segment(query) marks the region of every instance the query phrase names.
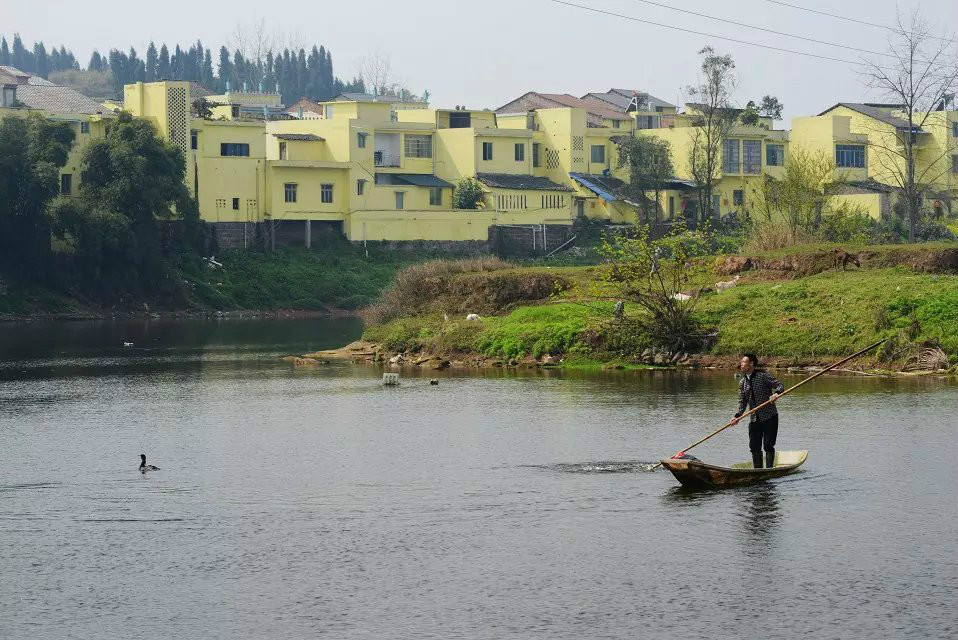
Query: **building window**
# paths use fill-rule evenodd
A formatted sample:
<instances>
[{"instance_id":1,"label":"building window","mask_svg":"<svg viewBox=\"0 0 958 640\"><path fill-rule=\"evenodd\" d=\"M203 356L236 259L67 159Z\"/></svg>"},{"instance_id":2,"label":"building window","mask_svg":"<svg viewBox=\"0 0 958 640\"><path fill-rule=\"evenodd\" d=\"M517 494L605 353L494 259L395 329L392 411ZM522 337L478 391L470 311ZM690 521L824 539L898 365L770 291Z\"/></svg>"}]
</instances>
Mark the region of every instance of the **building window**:
<instances>
[{"instance_id":1,"label":"building window","mask_svg":"<svg viewBox=\"0 0 958 640\"><path fill-rule=\"evenodd\" d=\"M761 140L743 140L744 174L757 174L761 172L761 154L762 144Z\"/></svg>"},{"instance_id":2,"label":"building window","mask_svg":"<svg viewBox=\"0 0 958 640\"><path fill-rule=\"evenodd\" d=\"M358 148L366 148L366 142L368 134L364 132L358 132L357 135L357 144Z\"/></svg>"},{"instance_id":3,"label":"building window","mask_svg":"<svg viewBox=\"0 0 958 640\"><path fill-rule=\"evenodd\" d=\"M232 209L235 210L239 210L240 208L240 198L236 197L232 198Z\"/></svg>"},{"instance_id":4,"label":"building window","mask_svg":"<svg viewBox=\"0 0 958 640\"><path fill-rule=\"evenodd\" d=\"M449 128L467 128L471 127L471 112L461 112L449 112Z\"/></svg>"},{"instance_id":5,"label":"building window","mask_svg":"<svg viewBox=\"0 0 958 640\"><path fill-rule=\"evenodd\" d=\"M836 145L835 149L836 157L836 166L842 168L865 168L865 145Z\"/></svg>"},{"instance_id":6,"label":"building window","mask_svg":"<svg viewBox=\"0 0 958 640\"><path fill-rule=\"evenodd\" d=\"M417 135L405 134L404 141L405 157L410 158L432 158L432 139L431 135Z\"/></svg>"},{"instance_id":7,"label":"building window","mask_svg":"<svg viewBox=\"0 0 958 640\"><path fill-rule=\"evenodd\" d=\"M287 144L284 140L279 143L279 160L287 160Z\"/></svg>"},{"instance_id":8,"label":"building window","mask_svg":"<svg viewBox=\"0 0 958 640\"><path fill-rule=\"evenodd\" d=\"M190 146L191 150L198 150L198 133L195 131L191 131L190 140Z\"/></svg>"},{"instance_id":9,"label":"building window","mask_svg":"<svg viewBox=\"0 0 958 640\"><path fill-rule=\"evenodd\" d=\"M744 206L744 190L739 189L737 190L733 190L733 206Z\"/></svg>"},{"instance_id":10,"label":"building window","mask_svg":"<svg viewBox=\"0 0 958 640\"><path fill-rule=\"evenodd\" d=\"M533 167L541 167L540 148L540 143L532 143L532 161Z\"/></svg>"},{"instance_id":11,"label":"building window","mask_svg":"<svg viewBox=\"0 0 958 640\"><path fill-rule=\"evenodd\" d=\"M357 195L364 195L364 190L366 182L366 180L364 179L358 179L357 182Z\"/></svg>"},{"instance_id":12,"label":"building window","mask_svg":"<svg viewBox=\"0 0 958 640\"><path fill-rule=\"evenodd\" d=\"M485 161L491 161L493 158L493 146L492 142L482 142L482 159Z\"/></svg>"},{"instance_id":13,"label":"building window","mask_svg":"<svg viewBox=\"0 0 958 640\"><path fill-rule=\"evenodd\" d=\"M722 169L723 173L740 173L740 147L739 140L723 140L723 151L722 155L723 159Z\"/></svg>"},{"instance_id":14,"label":"building window","mask_svg":"<svg viewBox=\"0 0 958 640\"><path fill-rule=\"evenodd\" d=\"M88 121L81 121L80 124L80 133L83 134L89 134L90 130L90 126Z\"/></svg>"},{"instance_id":15,"label":"building window","mask_svg":"<svg viewBox=\"0 0 958 640\"><path fill-rule=\"evenodd\" d=\"M295 203L297 200L297 183L284 183L284 199L286 203Z\"/></svg>"},{"instance_id":16,"label":"building window","mask_svg":"<svg viewBox=\"0 0 958 640\"><path fill-rule=\"evenodd\" d=\"M333 106L328 104L324 106L325 114L325 118L330 120L333 116Z\"/></svg>"},{"instance_id":17,"label":"building window","mask_svg":"<svg viewBox=\"0 0 958 640\"><path fill-rule=\"evenodd\" d=\"M957 174L958 174L958 155L952 155L952 173Z\"/></svg>"},{"instance_id":18,"label":"building window","mask_svg":"<svg viewBox=\"0 0 958 640\"><path fill-rule=\"evenodd\" d=\"M404 192L400 191L397 191L394 193L395 197L395 208L398 210L402 210L404 207Z\"/></svg>"},{"instance_id":19,"label":"building window","mask_svg":"<svg viewBox=\"0 0 958 640\"><path fill-rule=\"evenodd\" d=\"M240 156L249 157L249 144L245 143L221 143L221 156Z\"/></svg>"},{"instance_id":20,"label":"building window","mask_svg":"<svg viewBox=\"0 0 958 640\"><path fill-rule=\"evenodd\" d=\"M321 184L321 203L333 203L333 184Z\"/></svg>"},{"instance_id":21,"label":"building window","mask_svg":"<svg viewBox=\"0 0 958 640\"><path fill-rule=\"evenodd\" d=\"M525 143L515 143L515 161L520 162L524 162L525 150Z\"/></svg>"},{"instance_id":22,"label":"building window","mask_svg":"<svg viewBox=\"0 0 958 640\"><path fill-rule=\"evenodd\" d=\"M432 206L442 206L442 187L431 187L429 194L429 204Z\"/></svg>"},{"instance_id":23,"label":"building window","mask_svg":"<svg viewBox=\"0 0 958 640\"><path fill-rule=\"evenodd\" d=\"M238 118L240 115L240 107L237 105L232 105L231 108L231 117L234 118Z\"/></svg>"},{"instance_id":24,"label":"building window","mask_svg":"<svg viewBox=\"0 0 958 640\"><path fill-rule=\"evenodd\" d=\"M613 121L612 119L612 124L613 128L620 128L621 124L621 120L615 119Z\"/></svg>"},{"instance_id":25,"label":"building window","mask_svg":"<svg viewBox=\"0 0 958 640\"><path fill-rule=\"evenodd\" d=\"M785 156L784 145L780 144L768 144L766 147L766 166L783 166Z\"/></svg>"},{"instance_id":26,"label":"building window","mask_svg":"<svg viewBox=\"0 0 958 640\"><path fill-rule=\"evenodd\" d=\"M596 163L605 164L605 145L591 145L591 162Z\"/></svg>"},{"instance_id":27,"label":"building window","mask_svg":"<svg viewBox=\"0 0 958 640\"><path fill-rule=\"evenodd\" d=\"M953 137L958 137L958 122L954 122L956 123L952 123L952 133Z\"/></svg>"},{"instance_id":28,"label":"building window","mask_svg":"<svg viewBox=\"0 0 958 640\"><path fill-rule=\"evenodd\" d=\"M668 215L669 219L674 218L675 210L675 200L674 196L668 196Z\"/></svg>"},{"instance_id":29,"label":"building window","mask_svg":"<svg viewBox=\"0 0 958 640\"><path fill-rule=\"evenodd\" d=\"M72 174L61 174L61 178L60 193L64 195L70 195L72 192Z\"/></svg>"}]
</instances>

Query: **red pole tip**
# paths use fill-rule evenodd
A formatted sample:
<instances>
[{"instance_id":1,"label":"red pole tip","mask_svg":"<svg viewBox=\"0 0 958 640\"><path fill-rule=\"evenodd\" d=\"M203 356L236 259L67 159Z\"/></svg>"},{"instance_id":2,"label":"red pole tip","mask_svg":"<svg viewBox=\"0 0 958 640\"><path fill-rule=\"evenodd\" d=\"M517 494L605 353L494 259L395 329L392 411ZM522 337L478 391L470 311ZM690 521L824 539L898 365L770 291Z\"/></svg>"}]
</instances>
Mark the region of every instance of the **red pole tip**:
<instances>
[{"instance_id":1,"label":"red pole tip","mask_svg":"<svg viewBox=\"0 0 958 640\"><path fill-rule=\"evenodd\" d=\"M674 458L681 458L685 453L684 451L680 451L671 457Z\"/></svg>"}]
</instances>

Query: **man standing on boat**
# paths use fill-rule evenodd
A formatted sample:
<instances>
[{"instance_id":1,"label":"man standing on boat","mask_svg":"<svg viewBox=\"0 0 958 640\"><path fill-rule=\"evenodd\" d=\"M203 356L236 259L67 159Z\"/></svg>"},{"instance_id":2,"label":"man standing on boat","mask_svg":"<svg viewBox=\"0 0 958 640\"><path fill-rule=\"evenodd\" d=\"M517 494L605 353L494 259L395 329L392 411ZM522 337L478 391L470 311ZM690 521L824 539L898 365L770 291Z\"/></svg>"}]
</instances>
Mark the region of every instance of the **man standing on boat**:
<instances>
[{"instance_id":1,"label":"man standing on boat","mask_svg":"<svg viewBox=\"0 0 958 640\"><path fill-rule=\"evenodd\" d=\"M754 469L762 468L762 451L764 447L767 468L773 468L775 453L774 449L778 428L778 413L774 401L784 390L783 384L766 371L757 371L758 361L756 354L744 354L739 364L739 369L743 374L739 388L739 408L731 422L735 426L745 412L771 400L771 404L750 415L749 430L749 445L752 455Z\"/></svg>"}]
</instances>

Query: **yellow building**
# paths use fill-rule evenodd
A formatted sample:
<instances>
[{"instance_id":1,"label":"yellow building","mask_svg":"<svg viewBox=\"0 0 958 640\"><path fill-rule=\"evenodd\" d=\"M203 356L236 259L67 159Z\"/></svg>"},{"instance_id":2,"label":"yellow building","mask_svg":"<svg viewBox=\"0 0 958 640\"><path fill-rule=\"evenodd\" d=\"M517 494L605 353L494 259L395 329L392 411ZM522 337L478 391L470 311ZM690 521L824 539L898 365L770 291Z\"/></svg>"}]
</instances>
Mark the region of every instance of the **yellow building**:
<instances>
[{"instance_id":1,"label":"yellow building","mask_svg":"<svg viewBox=\"0 0 958 640\"><path fill-rule=\"evenodd\" d=\"M929 113L923 127L912 127L899 105L872 103L839 103L815 116L794 118L791 133L792 144L834 159L836 167L836 179L841 178L844 183L841 199L865 209L875 218L889 215L894 194L903 186L906 169L904 154L904 140L909 135L915 144L915 171L917 182L925 188L927 206L941 210L951 209L958 194L958 110L943 110ZM913 117L913 122L924 119L924 113Z\"/></svg>"},{"instance_id":2,"label":"yellow building","mask_svg":"<svg viewBox=\"0 0 958 640\"><path fill-rule=\"evenodd\" d=\"M90 140L104 136L106 123L115 116L110 109L68 87L57 85L38 76L31 75L9 66L0 66L0 117L24 115L29 112L37 112L52 120L69 123L75 134L74 143L64 167L60 168L60 193L68 197L76 193L81 181L80 166L83 150Z\"/></svg>"}]
</instances>

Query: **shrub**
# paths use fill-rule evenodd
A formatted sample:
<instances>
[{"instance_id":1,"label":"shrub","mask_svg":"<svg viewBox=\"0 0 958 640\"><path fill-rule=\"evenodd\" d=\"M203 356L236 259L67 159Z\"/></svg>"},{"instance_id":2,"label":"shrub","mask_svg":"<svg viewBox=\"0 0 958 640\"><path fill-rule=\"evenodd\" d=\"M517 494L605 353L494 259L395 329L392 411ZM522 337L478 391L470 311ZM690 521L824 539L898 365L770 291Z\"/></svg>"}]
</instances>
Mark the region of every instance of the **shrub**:
<instances>
[{"instance_id":1,"label":"shrub","mask_svg":"<svg viewBox=\"0 0 958 640\"><path fill-rule=\"evenodd\" d=\"M457 209L478 209L483 201L484 195L483 191L479 183L475 179L467 178L458 182L453 193L453 206Z\"/></svg>"},{"instance_id":2,"label":"shrub","mask_svg":"<svg viewBox=\"0 0 958 640\"><path fill-rule=\"evenodd\" d=\"M408 267L397 274L393 282L383 293L379 301L367 310L366 315L368 321L374 324L380 324L399 317L415 315L430 307L435 300L449 291L453 277L468 272L488 272L510 268L511 264L495 257L484 257L459 260L436 260Z\"/></svg>"}]
</instances>

